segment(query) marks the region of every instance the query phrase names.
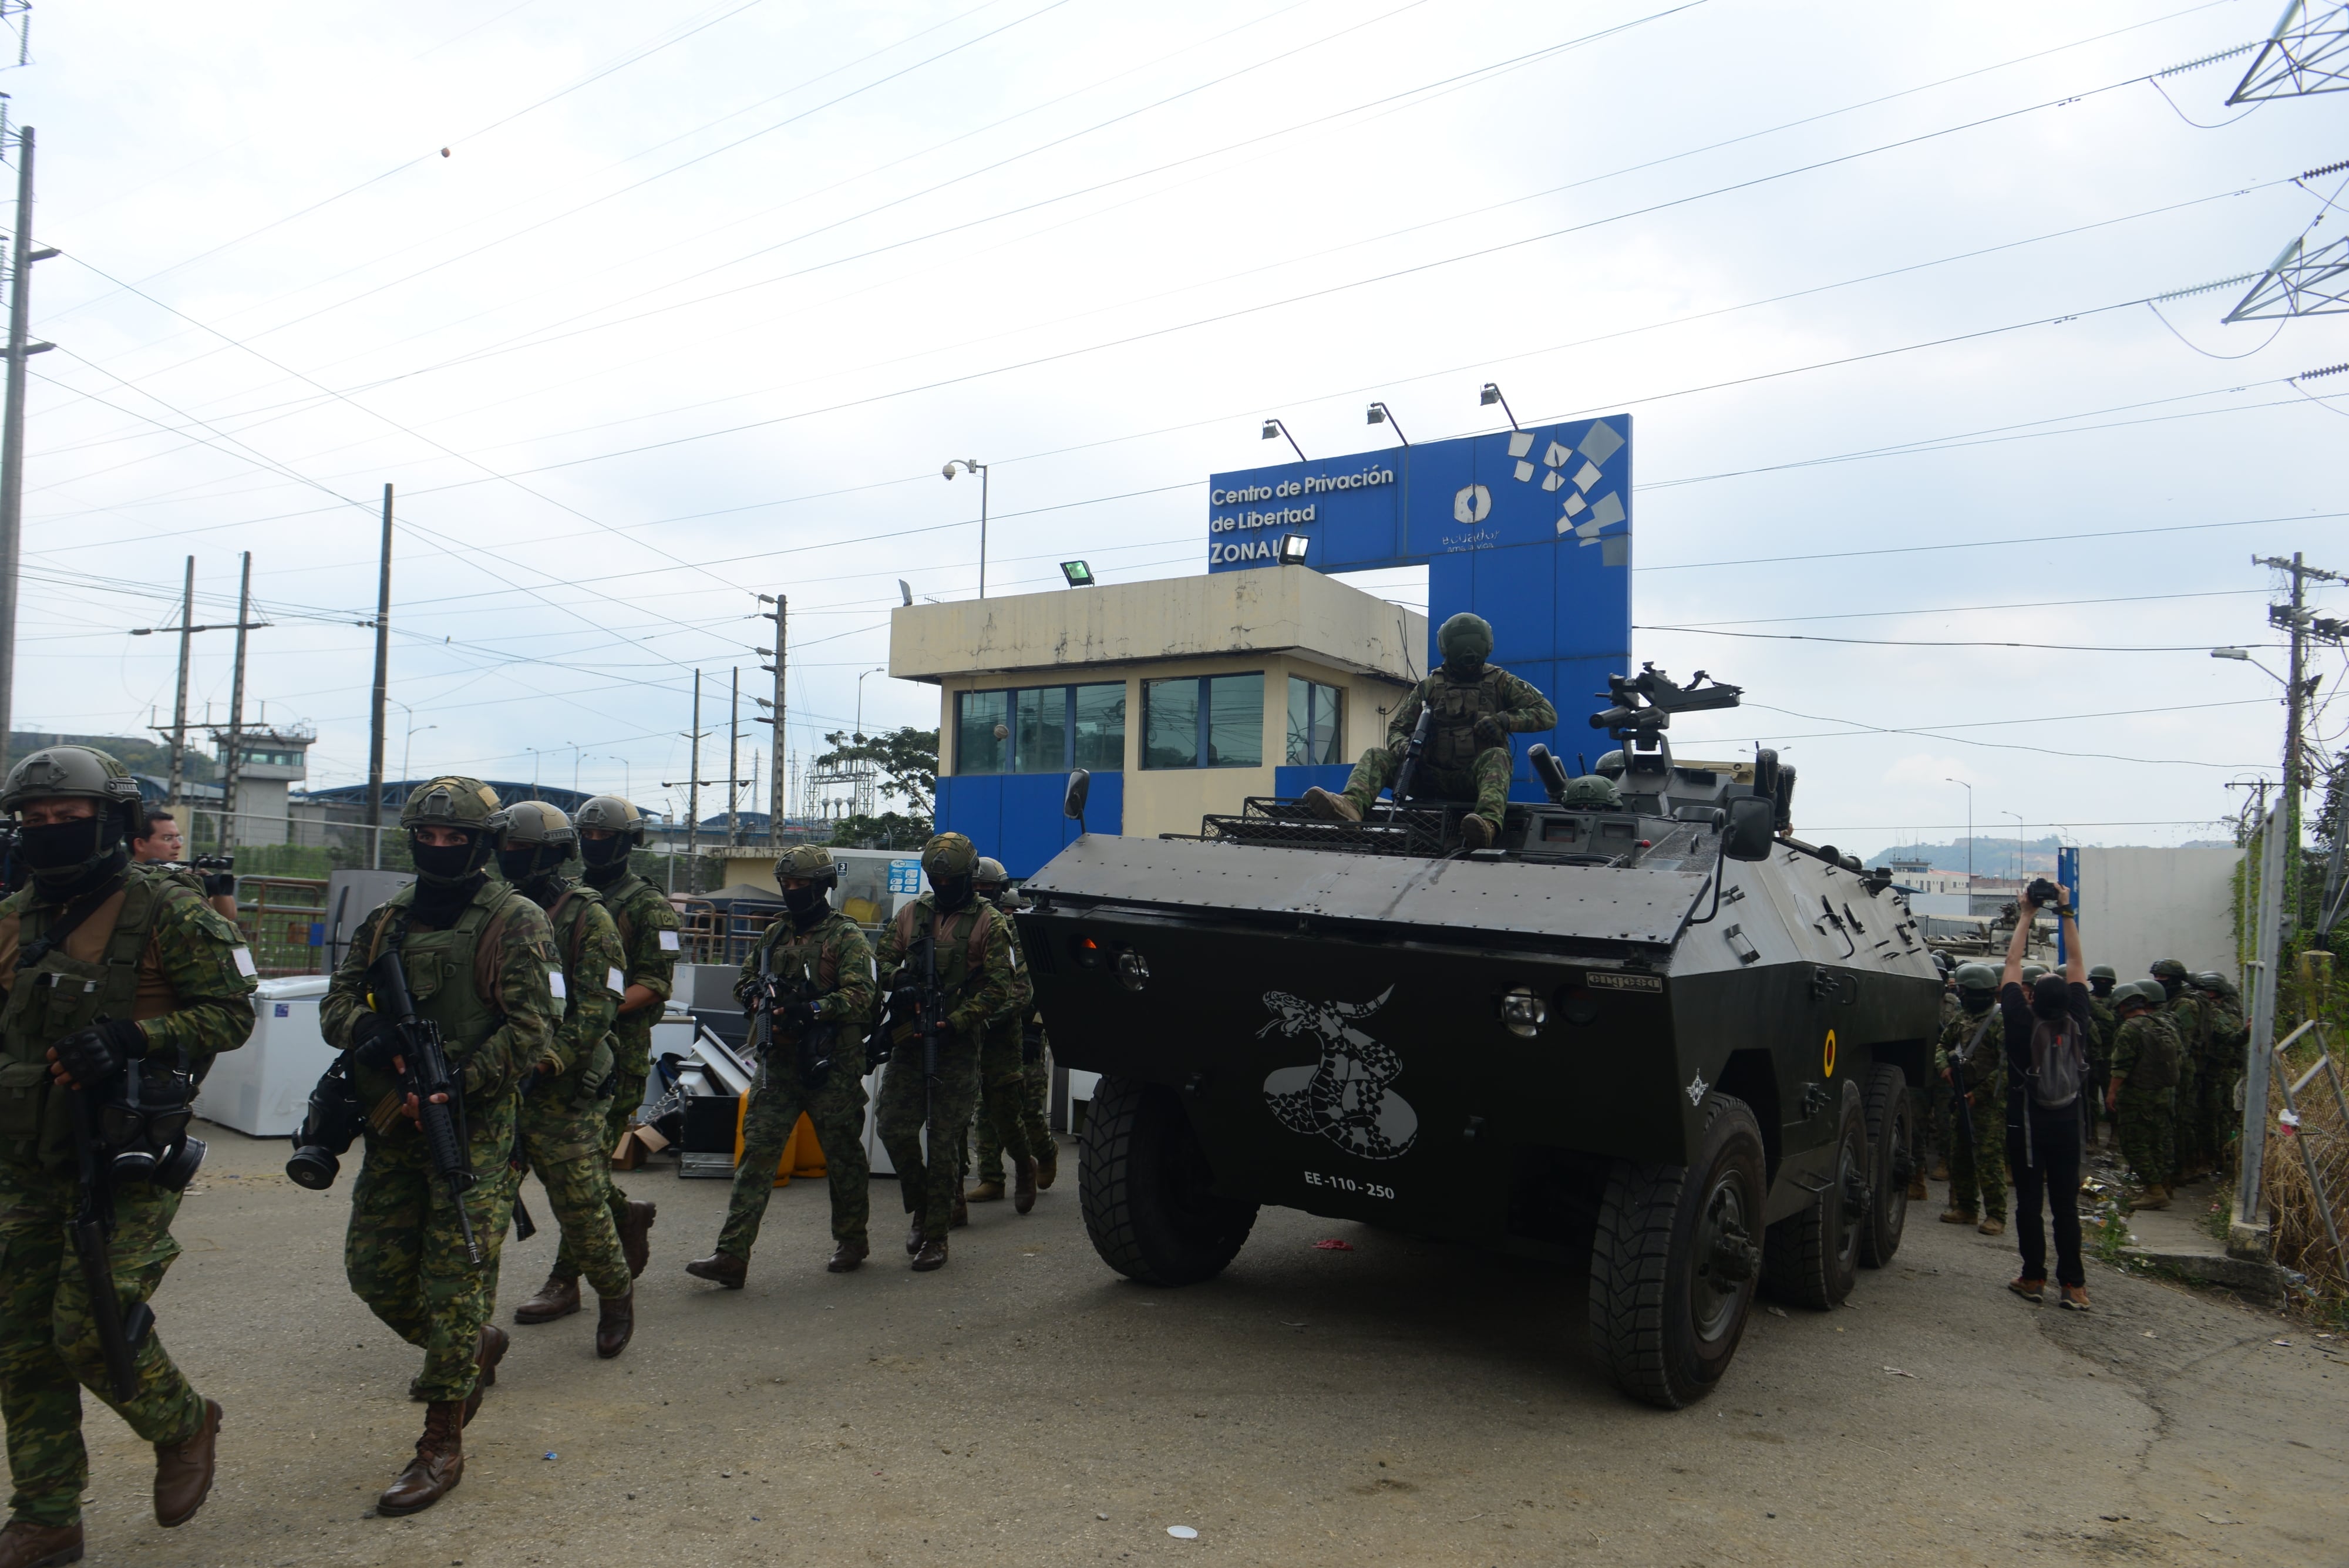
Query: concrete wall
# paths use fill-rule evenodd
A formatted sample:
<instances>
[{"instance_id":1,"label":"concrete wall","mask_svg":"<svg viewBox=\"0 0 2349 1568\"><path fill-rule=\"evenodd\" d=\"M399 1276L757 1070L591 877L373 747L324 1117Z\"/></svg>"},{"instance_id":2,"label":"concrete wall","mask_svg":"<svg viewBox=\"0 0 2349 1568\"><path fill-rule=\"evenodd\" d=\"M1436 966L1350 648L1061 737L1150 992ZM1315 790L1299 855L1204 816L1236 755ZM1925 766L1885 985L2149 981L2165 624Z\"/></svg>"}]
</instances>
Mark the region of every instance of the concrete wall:
<instances>
[{"instance_id":1,"label":"concrete wall","mask_svg":"<svg viewBox=\"0 0 2349 1568\"><path fill-rule=\"evenodd\" d=\"M2082 848L2078 851L2081 940L2090 964L2111 963L2124 980L2141 978L2158 959L2177 958L2191 971L2216 970L2240 984L2235 950L2233 872L2243 854L2236 848Z\"/></svg>"}]
</instances>

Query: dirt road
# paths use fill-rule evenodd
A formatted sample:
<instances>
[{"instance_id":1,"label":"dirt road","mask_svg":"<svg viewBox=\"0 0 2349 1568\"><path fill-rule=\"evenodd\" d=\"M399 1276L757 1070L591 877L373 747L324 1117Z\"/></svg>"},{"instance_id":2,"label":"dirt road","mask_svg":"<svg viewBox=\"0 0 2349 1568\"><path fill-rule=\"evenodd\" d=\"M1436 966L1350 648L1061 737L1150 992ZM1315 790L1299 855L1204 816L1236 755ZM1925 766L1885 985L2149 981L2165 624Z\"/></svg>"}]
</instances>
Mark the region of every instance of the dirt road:
<instances>
[{"instance_id":1,"label":"dirt road","mask_svg":"<svg viewBox=\"0 0 2349 1568\"><path fill-rule=\"evenodd\" d=\"M317 1196L283 1179L285 1146L205 1127L213 1153L177 1226L186 1251L157 1301L162 1334L199 1386L226 1405L220 1486L195 1522L166 1533L147 1511L151 1454L94 1407L89 1562L190 1565L870 1563L1605 1564L2330 1562L2349 1556L2339 1501L2349 1474L2349 1360L2276 1318L2098 1268L2091 1316L2031 1307L2004 1293L2012 1245L1930 1221L1940 1205L1919 1204L1896 1266L1866 1273L1846 1310L1757 1314L1724 1388L1696 1408L1670 1416L1622 1401L1587 1364L1580 1277L1287 1211L1268 1211L1226 1277L1172 1293L1123 1283L1097 1262L1077 1217L1073 1148L1032 1216L983 1205L939 1275L905 1272L894 1184L875 1184L875 1260L858 1274L831 1277L822 1184L776 1192L747 1290L723 1293L680 1272L716 1236L726 1186L654 1174L623 1179L662 1205L633 1347L614 1363L593 1356L593 1312L516 1334L502 1379L469 1435L466 1480L447 1503L405 1521L370 1516L421 1425L403 1389L419 1362L347 1292L340 1260L348 1186ZM542 1278L553 1232L506 1251L500 1321Z\"/></svg>"}]
</instances>

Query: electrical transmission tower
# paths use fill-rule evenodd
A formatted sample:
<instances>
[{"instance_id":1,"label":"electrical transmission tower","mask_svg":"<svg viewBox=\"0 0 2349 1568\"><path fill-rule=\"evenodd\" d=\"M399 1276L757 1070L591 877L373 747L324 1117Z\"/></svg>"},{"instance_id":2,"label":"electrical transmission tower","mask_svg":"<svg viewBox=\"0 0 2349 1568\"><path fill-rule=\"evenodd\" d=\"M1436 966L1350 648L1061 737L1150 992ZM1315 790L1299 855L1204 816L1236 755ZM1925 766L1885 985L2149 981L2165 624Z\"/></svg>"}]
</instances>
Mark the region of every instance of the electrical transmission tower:
<instances>
[{"instance_id":1,"label":"electrical transmission tower","mask_svg":"<svg viewBox=\"0 0 2349 1568\"><path fill-rule=\"evenodd\" d=\"M2320 19L2312 17L2306 0L2290 0L2273 32L2227 102L2235 105L2349 89L2349 5L2336 5Z\"/></svg>"}]
</instances>

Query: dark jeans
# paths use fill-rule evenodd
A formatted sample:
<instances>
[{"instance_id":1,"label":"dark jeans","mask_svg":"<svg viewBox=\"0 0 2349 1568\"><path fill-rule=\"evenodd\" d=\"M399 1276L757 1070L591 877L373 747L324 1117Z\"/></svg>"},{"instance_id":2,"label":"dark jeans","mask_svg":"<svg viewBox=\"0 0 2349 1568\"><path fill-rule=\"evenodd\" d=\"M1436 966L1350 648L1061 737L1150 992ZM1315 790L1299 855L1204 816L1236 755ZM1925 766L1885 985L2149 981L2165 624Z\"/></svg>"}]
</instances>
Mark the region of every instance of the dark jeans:
<instances>
[{"instance_id":1,"label":"dark jeans","mask_svg":"<svg viewBox=\"0 0 2349 1568\"><path fill-rule=\"evenodd\" d=\"M2043 1223L2043 1201L2051 1210L2057 1258L2056 1278L2062 1285L2085 1286L2078 1202L2083 1155L2083 1111L2077 1105L2062 1112L2030 1108L2030 1147L2027 1158L2023 1133L2009 1127L2008 1159L2015 1179L2015 1222L2023 1279L2046 1279L2046 1237Z\"/></svg>"}]
</instances>

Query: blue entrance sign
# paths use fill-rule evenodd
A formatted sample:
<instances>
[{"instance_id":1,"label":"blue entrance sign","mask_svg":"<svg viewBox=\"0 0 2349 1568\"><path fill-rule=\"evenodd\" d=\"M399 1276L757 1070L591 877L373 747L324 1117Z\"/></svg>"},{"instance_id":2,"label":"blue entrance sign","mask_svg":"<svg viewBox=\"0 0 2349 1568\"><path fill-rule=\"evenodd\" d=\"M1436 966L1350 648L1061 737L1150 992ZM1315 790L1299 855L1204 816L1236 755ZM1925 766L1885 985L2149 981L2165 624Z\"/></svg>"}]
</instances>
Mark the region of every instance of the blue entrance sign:
<instances>
[{"instance_id":1,"label":"blue entrance sign","mask_svg":"<svg viewBox=\"0 0 2349 1568\"><path fill-rule=\"evenodd\" d=\"M1305 541L1304 564L1326 573L1428 565L1430 633L1453 613L1472 610L1494 625L1494 659L1540 688L1560 711L1558 733L1517 736L1517 798L1539 797L1522 761L1525 746L1542 739L1570 765L1599 739L1583 724L1609 673L1628 673L1630 644L1631 420L1619 415L1313 462L1293 462L1210 476L1210 572L1252 569L1278 565L1280 540L1293 535Z\"/></svg>"}]
</instances>

